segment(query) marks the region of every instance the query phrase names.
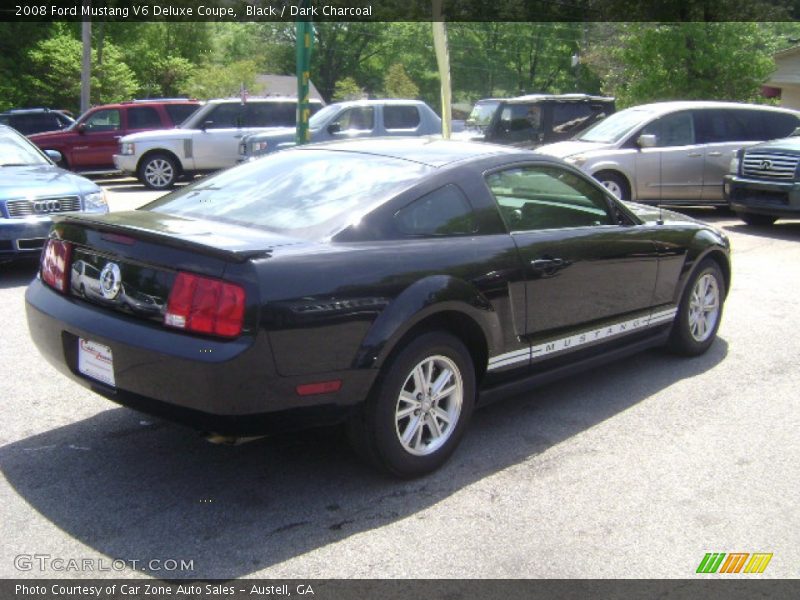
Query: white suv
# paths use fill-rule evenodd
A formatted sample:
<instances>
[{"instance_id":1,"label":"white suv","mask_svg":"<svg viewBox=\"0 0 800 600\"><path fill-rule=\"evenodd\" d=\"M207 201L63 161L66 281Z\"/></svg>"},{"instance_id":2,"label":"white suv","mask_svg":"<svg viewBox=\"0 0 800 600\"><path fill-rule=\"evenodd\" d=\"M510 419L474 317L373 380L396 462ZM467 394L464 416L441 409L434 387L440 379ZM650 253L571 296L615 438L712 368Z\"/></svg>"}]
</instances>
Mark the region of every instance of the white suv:
<instances>
[{"instance_id":1,"label":"white suv","mask_svg":"<svg viewBox=\"0 0 800 600\"><path fill-rule=\"evenodd\" d=\"M147 188L159 190L171 187L180 176L213 171L233 166L237 163L240 140L245 136L272 127L294 126L296 122L297 102L296 98L271 97L267 98L250 98L245 101L239 98L210 100L193 114L179 127L175 129L137 133L123 137L120 141L120 153L113 156L115 167L120 171L135 175ZM324 106L320 100L311 100L311 110L312 114Z\"/></svg>"}]
</instances>

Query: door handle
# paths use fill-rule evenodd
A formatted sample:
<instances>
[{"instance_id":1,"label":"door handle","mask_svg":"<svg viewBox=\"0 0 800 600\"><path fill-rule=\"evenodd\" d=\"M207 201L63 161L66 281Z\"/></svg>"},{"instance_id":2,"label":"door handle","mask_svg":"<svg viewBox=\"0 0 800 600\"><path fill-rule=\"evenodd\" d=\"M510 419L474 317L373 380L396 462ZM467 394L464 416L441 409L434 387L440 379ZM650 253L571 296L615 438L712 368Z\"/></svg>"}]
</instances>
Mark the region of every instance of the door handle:
<instances>
[{"instance_id":1,"label":"door handle","mask_svg":"<svg viewBox=\"0 0 800 600\"><path fill-rule=\"evenodd\" d=\"M716 151L710 151L709 153L708 151L708 156L717 157L718 157L722 156L722 152Z\"/></svg>"},{"instance_id":2,"label":"door handle","mask_svg":"<svg viewBox=\"0 0 800 600\"><path fill-rule=\"evenodd\" d=\"M702 153L688 153L687 156L690 157L702 157Z\"/></svg>"},{"instance_id":3,"label":"door handle","mask_svg":"<svg viewBox=\"0 0 800 600\"><path fill-rule=\"evenodd\" d=\"M530 262L531 266L538 270L542 270L558 268L563 267L565 263L564 259L558 258L541 258L539 259L535 259Z\"/></svg>"}]
</instances>

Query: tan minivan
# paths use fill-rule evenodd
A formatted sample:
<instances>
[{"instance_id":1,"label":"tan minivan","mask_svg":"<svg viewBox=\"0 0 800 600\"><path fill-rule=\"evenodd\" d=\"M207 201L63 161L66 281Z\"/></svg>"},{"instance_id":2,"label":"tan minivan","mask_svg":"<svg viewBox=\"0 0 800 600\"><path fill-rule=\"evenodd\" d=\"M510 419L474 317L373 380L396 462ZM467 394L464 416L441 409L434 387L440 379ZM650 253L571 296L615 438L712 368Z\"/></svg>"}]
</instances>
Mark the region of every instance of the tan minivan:
<instances>
[{"instance_id":1,"label":"tan minivan","mask_svg":"<svg viewBox=\"0 0 800 600\"><path fill-rule=\"evenodd\" d=\"M613 114L568 141L542 146L537 151L562 158L592 175L618 197L651 204L700 205L726 205L722 188L723 176L728 173L731 160L738 149L758 142L787 136L800 125L800 112L770 106L708 101L673 101L636 106Z\"/></svg>"}]
</instances>

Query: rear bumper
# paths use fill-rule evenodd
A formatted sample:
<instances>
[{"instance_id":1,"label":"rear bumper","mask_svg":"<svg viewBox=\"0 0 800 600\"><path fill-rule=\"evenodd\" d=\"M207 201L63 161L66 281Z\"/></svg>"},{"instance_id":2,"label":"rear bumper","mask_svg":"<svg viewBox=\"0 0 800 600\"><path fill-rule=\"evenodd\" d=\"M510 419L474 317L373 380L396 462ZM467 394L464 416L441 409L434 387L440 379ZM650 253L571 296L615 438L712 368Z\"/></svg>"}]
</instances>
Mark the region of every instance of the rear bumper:
<instances>
[{"instance_id":1,"label":"rear bumper","mask_svg":"<svg viewBox=\"0 0 800 600\"><path fill-rule=\"evenodd\" d=\"M280 377L275 371L271 350L265 334L225 341L189 335L108 311L79 299L60 295L36 279L26 291L27 318L31 337L42 355L59 371L82 385L118 403L204 430L227 434L259 434L336 422L348 414L351 406L365 399L376 374L374 370L353 370L317 374L312 378ZM78 372L78 341L80 337L108 346L112 351L115 386L111 387ZM343 386L337 393L297 396L296 385L341 378Z\"/></svg>"},{"instance_id":2,"label":"rear bumper","mask_svg":"<svg viewBox=\"0 0 800 600\"><path fill-rule=\"evenodd\" d=\"M724 195L732 210L739 212L777 216L795 217L800 216L800 183L790 182L774 182L752 179L727 174L724 179L723 184Z\"/></svg>"}]
</instances>

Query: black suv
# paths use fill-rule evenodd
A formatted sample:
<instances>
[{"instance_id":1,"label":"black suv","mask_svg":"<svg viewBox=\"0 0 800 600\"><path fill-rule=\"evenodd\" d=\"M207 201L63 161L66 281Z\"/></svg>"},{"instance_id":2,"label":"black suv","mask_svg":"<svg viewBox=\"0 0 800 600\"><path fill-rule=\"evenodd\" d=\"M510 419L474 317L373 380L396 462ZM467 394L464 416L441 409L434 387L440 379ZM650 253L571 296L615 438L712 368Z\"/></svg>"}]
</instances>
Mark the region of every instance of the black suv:
<instances>
[{"instance_id":1,"label":"black suv","mask_svg":"<svg viewBox=\"0 0 800 600\"><path fill-rule=\"evenodd\" d=\"M530 148L567 139L603 118L615 112L615 98L580 94L563 94L557 95L533 94L507 99L494 98L478 100L466 122L466 129L459 137L501 144Z\"/></svg>"},{"instance_id":2,"label":"black suv","mask_svg":"<svg viewBox=\"0 0 800 600\"><path fill-rule=\"evenodd\" d=\"M58 130L63 129L71 125L75 121L71 117L60 111L47 108L29 108L27 109L12 109L8 111L0 113L0 124L9 126L15 129L24 135L28 135L41 132Z\"/></svg>"},{"instance_id":3,"label":"black suv","mask_svg":"<svg viewBox=\"0 0 800 600\"><path fill-rule=\"evenodd\" d=\"M750 225L759 226L770 226L779 218L800 219L800 128L789 137L770 141L740 149L731 163L731 173L724 178L723 187L724 195L730 206L743 221Z\"/></svg>"}]
</instances>

